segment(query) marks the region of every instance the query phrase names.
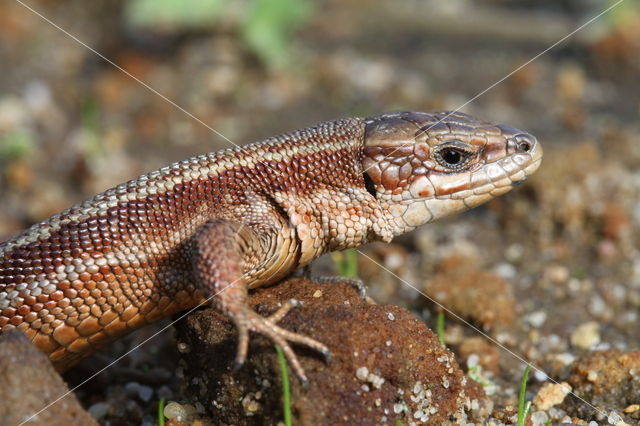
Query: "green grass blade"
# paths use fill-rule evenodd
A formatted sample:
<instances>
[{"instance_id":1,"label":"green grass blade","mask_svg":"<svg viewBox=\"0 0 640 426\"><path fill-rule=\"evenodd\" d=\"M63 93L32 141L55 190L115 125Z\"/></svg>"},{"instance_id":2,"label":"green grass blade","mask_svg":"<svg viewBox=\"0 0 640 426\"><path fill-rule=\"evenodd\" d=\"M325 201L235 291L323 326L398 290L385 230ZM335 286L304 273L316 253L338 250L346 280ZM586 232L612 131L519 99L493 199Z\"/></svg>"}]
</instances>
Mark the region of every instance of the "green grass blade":
<instances>
[{"instance_id":1,"label":"green grass blade","mask_svg":"<svg viewBox=\"0 0 640 426\"><path fill-rule=\"evenodd\" d=\"M444 346L446 346L445 335L445 315L443 310L439 310L438 315L437 313L436 332L437 336L440 343Z\"/></svg>"},{"instance_id":2,"label":"green grass blade","mask_svg":"<svg viewBox=\"0 0 640 426\"><path fill-rule=\"evenodd\" d=\"M291 396L289 378L287 364L286 359L282 350L279 346L275 346L282 377L282 385L283 393L282 397L283 405L283 412L284 422L285 426L292 426Z\"/></svg>"},{"instance_id":3,"label":"green grass blade","mask_svg":"<svg viewBox=\"0 0 640 426\"><path fill-rule=\"evenodd\" d=\"M345 277L350 277L357 278L358 276L357 253L356 249L351 248L340 252L333 252L332 257L336 266L339 275Z\"/></svg>"},{"instance_id":4,"label":"green grass blade","mask_svg":"<svg viewBox=\"0 0 640 426\"><path fill-rule=\"evenodd\" d=\"M161 426L165 426L165 417L164 415L165 399L163 398L162 397L158 403L158 410L157 414L158 420L158 425Z\"/></svg>"},{"instance_id":5,"label":"green grass blade","mask_svg":"<svg viewBox=\"0 0 640 426\"><path fill-rule=\"evenodd\" d=\"M522 378L519 392L518 403L518 411L517 422L518 426L524 426L527 417L530 410L531 403L526 401L526 391L529 374L532 366L528 364L524 370Z\"/></svg>"}]
</instances>

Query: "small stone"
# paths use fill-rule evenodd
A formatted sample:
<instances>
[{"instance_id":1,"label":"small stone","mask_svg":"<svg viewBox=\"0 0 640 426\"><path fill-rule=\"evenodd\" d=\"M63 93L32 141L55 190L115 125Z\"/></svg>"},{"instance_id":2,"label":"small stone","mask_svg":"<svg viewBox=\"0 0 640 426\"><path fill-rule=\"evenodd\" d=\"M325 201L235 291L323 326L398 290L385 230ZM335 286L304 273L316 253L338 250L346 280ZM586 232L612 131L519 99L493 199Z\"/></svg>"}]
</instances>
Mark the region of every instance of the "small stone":
<instances>
[{"instance_id":1,"label":"small stone","mask_svg":"<svg viewBox=\"0 0 640 426\"><path fill-rule=\"evenodd\" d=\"M544 371L539 370L535 370L533 374L534 378L538 381L540 382L544 382L548 380L549 377L548 376Z\"/></svg>"},{"instance_id":2,"label":"small stone","mask_svg":"<svg viewBox=\"0 0 640 426\"><path fill-rule=\"evenodd\" d=\"M183 342L181 342L177 344L177 348L180 353L189 353L191 348L190 347L189 345Z\"/></svg>"},{"instance_id":3,"label":"small stone","mask_svg":"<svg viewBox=\"0 0 640 426\"><path fill-rule=\"evenodd\" d=\"M188 422L192 416L196 413L196 408L188 404L180 404L176 402L171 402L165 406L164 411L164 415L167 419L176 421L177 422Z\"/></svg>"},{"instance_id":4,"label":"small stone","mask_svg":"<svg viewBox=\"0 0 640 426\"><path fill-rule=\"evenodd\" d=\"M473 353L467 357L467 366L470 367L474 367L478 365L479 363L480 358L477 354Z\"/></svg>"},{"instance_id":5,"label":"small stone","mask_svg":"<svg viewBox=\"0 0 640 426\"><path fill-rule=\"evenodd\" d=\"M255 395L249 393L243 398L242 403L246 415L252 415L260 411L262 407L260 403L256 400Z\"/></svg>"},{"instance_id":6,"label":"small stone","mask_svg":"<svg viewBox=\"0 0 640 426\"><path fill-rule=\"evenodd\" d=\"M569 270L567 267L560 265L553 265L546 268L544 272L546 276L552 283L557 284L563 284L569 279L570 275Z\"/></svg>"},{"instance_id":7,"label":"small stone","mask_svg":"<svg viewBox=\"0 0 640 426\"><path fill-rule=\"evenodd\" d=\"M142 385L136 382L130 382L125 385L125 389L129 395L138 396L142 401L146 402L150 401L151 397L152 397L154 392L152 388L148 386Z\"/></svg>"},{"instance_id":8,"label":"small stone","mask_svg":"<svg viewBox=\"0 0 640 426\"><path fill-rule=\"evenodd\" d=\"M99 402L92 405L87 409L90 414L94 419L99 420L106 416L109 411L110 407L109 403L103 402Z\"/></svg>"},{"instance_id":9,"label":"small stone","mask_svg":"<svg viewBox=\"0 0 640 426\"><path fill-rule=\"evenodd\" d=\"M152 396L153 396L153 390L150 386L141 385L138 389L138 396L141 400L145 402L149 402L150 401Z\"/></svg>"},{"instance_id":10,"label":"small stone","mask_svg":"<svg viewBox=\"0 0 640 426\"><path fill-rule=\"evenodd\" d=\"M562 403L567 394L573 389L568 383L564 382L559 384L553 383L548 383L542 386L538 393L533 399L533 403L539 410L544 411L548 410L555 405Z\"/></svg>"},{"instance_id":11,"label":"small stone","mask_svg":"<svg viewBox=\"0 0 640 426\"><path fill-rule=\"evenodd\" d=\"M541 426L545 424L549 419L549 418L546 412L542 411L537 411L533 413L532 412L530 419L534 426Z\"/></svg>"},{"instance_id":12,"label":"small stone","mask_svg":"<svg viewBox=\"0 0 640 426\"><path fill-rule=\"evenodd\" d=\"M554 356L554 359L559 362L566 366L571 364L575 361L575 357L572 353L564 352L566 353L561 353Z\"/></svg>"},{"instance_id":13,"label":"small stone","mask_svg":"<svg viewBox=\"0 0 640 426\"><path fill-rule=\"evenodd\" d=\"M375 389L380 389L384 383L385 379L379 376L372 373L370 374L369 374L367 378L368 380Z\"/></svg>"},{"instance_id":14,"label":"small stone","mask_svg":"<svg viewBox=\"0 0 640 426\"><path fill-rule=\"evenodd\" d=\"M501 278L508 280L514 279L517 275L517 271L515 267L508 263L501 263L494 268L494 272Z\"/></svg>"},{"instance_id":15,"label":"small stone","mask_svg":"<svg viewBox=\"0 0 640 426\"><path fill-rule=\"evenodd\" d=\"M312 297L317 298L318 298L322 297L323 293L322 291L318 289L319 290L317 290L313 293Z\"/></svg>"},{"instance_id":16,"label":"small stone","mask_svg":"<svg viewBox=\"0 0 640 426\"><path fill-rule=\"evenodd\" d=\"M623 411L628 414L630 414L640 410L640 404L633 404L628 406L623 410Z\"/></svg>"},{"instance_id":17,"label":"small stone","mask_svg":"<svg viewBox=\"0 0 640 426\"><path fill-rule=\"evenodd\" d=\"M356 370L356 376L358 380L362 381L366 381L369 374L368 368L366 367L361 367Z\"/></svg>"},{"instance_id":18,"label":"small stone","mask_svg":"<svg viewBox=\"0 0 640 426\"><path fill-rule=\"evenodd\" d=\"M600 342L599 323L592 321L580 325L575 329L571 336L570 340L572 345L577 348L584 349L589 349L596 345Z\"/></svg>"},{"instance_id":19,"label":"small stone","mask_svg":"<svg viewBox=\"0 0 640 426\"><path fill-rule=\"evenodd\" d=\"M596 317L600 317L604 316L605 312L606 312L607 308L606 302L598 295L594 295L590 300L589 305L589 311L592 315Z\"/></svg>"},{"instance_id":20,"label":"small stone","mask_svg":"<svg viewBox=\"0 0 640 426\"><path fill-rule=\"evenodd\" d=\"M526 315L525 319L528 324L532 327L535 328L539 328L543 325L546 320L547 316L546 312L542 311L536 311Z\"/></svg>"},{"instance_id":21,"label":"small stone","mask_svg":"<svg viewBox=\"0 0 640 426\"><path fill-rule=\"evenodd\" d=\"M390 321L394 321L395 319L395 317L393 313L388 313L387 316Z\"/></svg>"},{"instance_id":22,"label":"small stone","mask_svg":"<svg viewBox=\"0 0 640 426\"><path fill-rule=\"evenodd\" d=\"M164 385L157 390L157 394L159 398L163 398L166 400L171 399L173 396L173 392L168 386Z\"/></svg>"},{"instance_id":23,"label":"small stone","mask_svg":"<svg viewBox=\"0 0 640 426\"><path fill-rule=\"evenodd\" d=\"M558 419L564 417L566 414L567 413L563 410L558 408L552 407L548 410L548 412L549 416L553 419Z\"/></svg>"},{"instance_id":24,"label":"small stone","mask_svg":"<svg viewBox=\"0 0 640 426\"><path fill-rule=\"evenodd\" d=\"M505 258L510 262L515 263L521 260L524 254L524 247L520 244L510 244L505 251Z\"/></svg>"},{"instance_id":25,"label":"small stone","mask_svg":"<svg viewBox=\"0 0 640 426\"><path fill-rule=\"evenodd\" d=\"M611 412L607 418L608 423L612 425L617 425L621 423L623 423L623 421L619 414L614 411L611 411Z\"/></svg>"}]
</instances>

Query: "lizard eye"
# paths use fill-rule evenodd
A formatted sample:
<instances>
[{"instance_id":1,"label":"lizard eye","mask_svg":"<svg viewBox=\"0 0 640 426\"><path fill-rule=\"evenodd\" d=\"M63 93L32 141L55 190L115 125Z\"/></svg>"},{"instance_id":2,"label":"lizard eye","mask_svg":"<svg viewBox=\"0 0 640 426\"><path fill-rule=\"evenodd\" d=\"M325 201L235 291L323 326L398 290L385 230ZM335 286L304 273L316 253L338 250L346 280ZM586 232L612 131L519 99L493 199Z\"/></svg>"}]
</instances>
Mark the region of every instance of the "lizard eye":
<instances>
[{"instance_id":1,"label":"lizard eye","mask_svg":"<svg viewBox=\"0 0 640 426\"><path fill-rule=\"evenodd\" d=\"M454 145L441 145L435 152L435 159L440 165L448 169L458 170L467 164L472 157L473 153L457 145L460 144L453 142Z\"/></svg>"},{"instance_id":2,"label":"lizard eye","mask_svg":"<svg viewBox=\"0 0 640 426\"><path fill-rule=\"evenodd\" d=\"M450 165L455 166L460 164L463 158L463 156L461 152L457 150L449 148L442 151L440 155L441 155L443 161Z\"/></svg>"}]
</instances>

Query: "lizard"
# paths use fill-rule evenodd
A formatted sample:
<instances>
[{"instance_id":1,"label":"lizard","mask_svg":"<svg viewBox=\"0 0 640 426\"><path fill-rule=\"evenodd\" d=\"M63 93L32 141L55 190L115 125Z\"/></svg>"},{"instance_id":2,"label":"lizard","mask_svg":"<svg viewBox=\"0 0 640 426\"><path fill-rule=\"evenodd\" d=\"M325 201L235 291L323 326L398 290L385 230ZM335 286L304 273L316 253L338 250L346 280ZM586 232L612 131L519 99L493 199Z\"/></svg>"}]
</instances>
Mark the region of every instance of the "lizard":
<instances>
[{"instance_id":1,"label":"lizard","mask_svg":"<svg viewBox=\"0 0 640 426\"><path fill-rule=\"evenodd\" d=\"M542 148L534 136L517 129L480 120L459 112L426 112L404 111L363 118L346 118L275 136L256 143L193 157L130 180L34 225L0 245L0 332L20 328L61 372L86 355L137 328L195 306L207 299L232 320L238 331L237 367L247 358L250 331L263 334L280 346L298 377L306 383L306 376L290 344L303 345L328 356L331 352L324 343L280 327L278 323L297 303L288 300L270 317L261 316L247 305L248 291L256 287L273 284L327 252L355 247L374 241L389 241L426 223L472 208L510 190L531 175L541 163Z\"/></svg>"}]
</instances>

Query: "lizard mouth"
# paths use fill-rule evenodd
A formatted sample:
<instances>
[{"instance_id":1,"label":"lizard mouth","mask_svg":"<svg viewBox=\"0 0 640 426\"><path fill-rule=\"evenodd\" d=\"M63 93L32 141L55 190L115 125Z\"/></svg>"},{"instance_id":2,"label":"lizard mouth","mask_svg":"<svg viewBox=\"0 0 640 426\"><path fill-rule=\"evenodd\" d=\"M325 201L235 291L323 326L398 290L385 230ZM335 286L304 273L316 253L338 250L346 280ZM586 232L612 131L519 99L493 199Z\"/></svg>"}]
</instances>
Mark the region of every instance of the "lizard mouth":
<instances>
[{"instance_id":1,"label":"lizard mouth","mask_svg":"<svg viewBox=\"0 0 640 426\"><path fill-rule=\"evenodd\" d=\"M539 168L542 158L542 150L537 143L530 152L512 154L493 163L486 164L481 168L470 173L466 182L458 191L432 194L427 196L402 200L395 202L402 205L431 200L460 200L469 201L475 198L487 196L490 194L490 198L501 194L523 183Z\"/></svg>"}]
</instances>

